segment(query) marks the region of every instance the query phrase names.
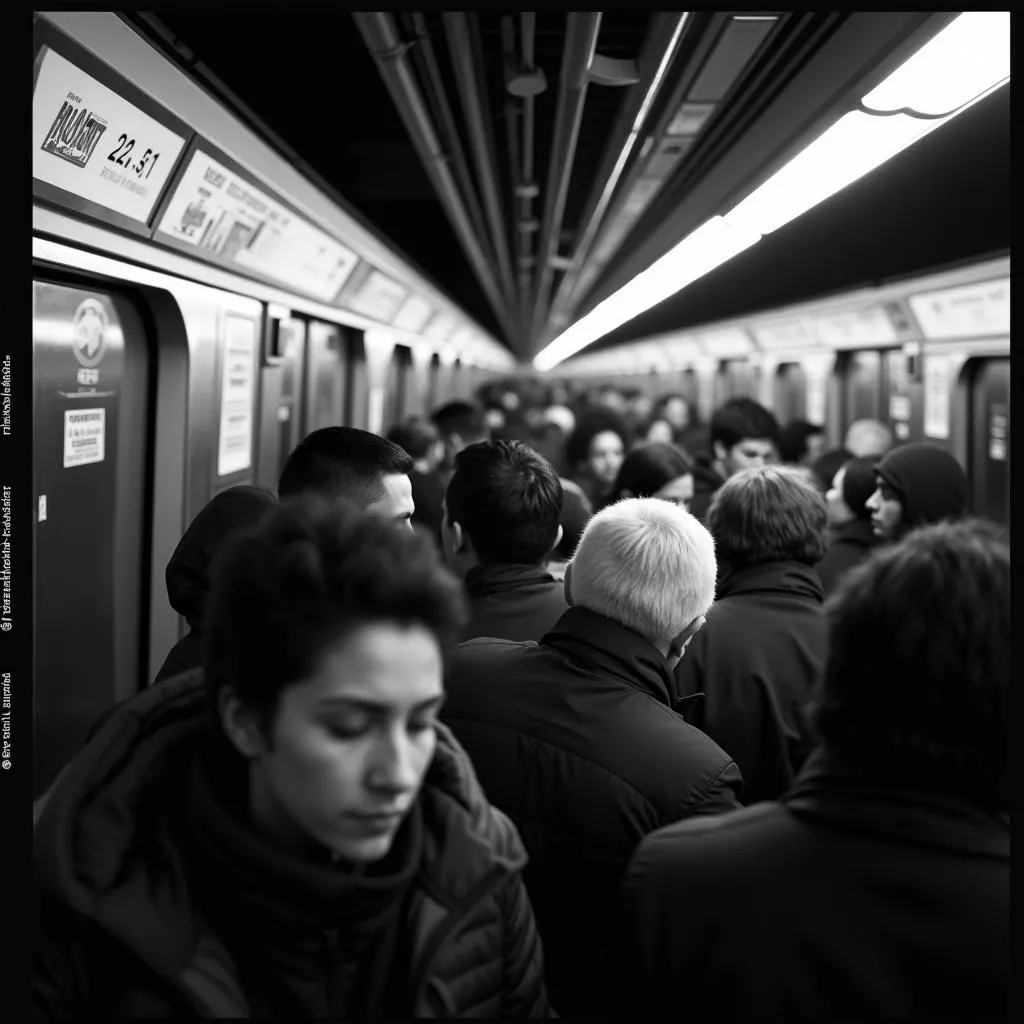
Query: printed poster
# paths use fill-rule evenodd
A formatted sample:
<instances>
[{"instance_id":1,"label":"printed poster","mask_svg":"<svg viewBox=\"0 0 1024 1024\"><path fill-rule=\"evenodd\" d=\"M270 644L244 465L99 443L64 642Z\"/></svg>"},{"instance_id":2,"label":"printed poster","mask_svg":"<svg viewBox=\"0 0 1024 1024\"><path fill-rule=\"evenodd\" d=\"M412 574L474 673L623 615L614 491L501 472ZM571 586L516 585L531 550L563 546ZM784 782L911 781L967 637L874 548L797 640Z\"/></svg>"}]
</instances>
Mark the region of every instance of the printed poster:
<instances>
[{"instance_id":1,"label":"printed poster","mask_svg":"<svg viewBox=\"0 0 1024 1024\"><path fill-rule=\"evenodd\" d=\"M251 319L228 315L225 320L225 340L222 365L221 409L218 454L218 476L225 476L250 468L251 462L253 423L253 403L255 386L256 324Z\"/></svg>"},{"instance_id":2,"label":"printed poster","mask_svg":"<svg viewBox=\"0 0 1024 1024\"><path fill-rule=\"evenodd\" d=\"M404 287L377 270L373 270L359 288L357 292L347 300L346 305L355 311L384 322L389 322L398 311L408 293Z\"/></svg>"},{"instance_id":3,"label":"printed poster","mask_svg":"<svg viewBox=\"0 0 1024 1024\"><path fill-rule=\"evenodd\" d=\"M148 220L186 141L97 81L55 51L47 48L43 52L33 99L33 177L144 224Z\"/></svg>"},{"instance_id":4,"label":"printed poster","mask_svg":"<svg viewBox=\"0 0 1024 1024\"><path fill-rule=\"evenodd\" d=\"M331 303L358 263L356 254L275 201L270 196L204 153L196 150L161 219L158 230L176 240L234 262L243 269L255 272Z\"/></svg>"},{"instance_id":5,"label":"printed poster","mask_svg":"<svg viewBox=\"0 0 1024 1024\"><path fill-rule=\"evenodd\" d=\"M948 356L927 354L924 363L924 432L926 436L943 439L949 438L950 408L950 365Z\"/></svg>"},{"instance_id":6,"label":"printed poster","mask_svg":"<svg viewBox=\"0 0 1024 1024\"><path fill-rule=\"evenodd\" d=\"M68 468L102 462L105 457L105 408L67 410L64 414L64 444L63 467Z\"/></svg>"}]
</instances>

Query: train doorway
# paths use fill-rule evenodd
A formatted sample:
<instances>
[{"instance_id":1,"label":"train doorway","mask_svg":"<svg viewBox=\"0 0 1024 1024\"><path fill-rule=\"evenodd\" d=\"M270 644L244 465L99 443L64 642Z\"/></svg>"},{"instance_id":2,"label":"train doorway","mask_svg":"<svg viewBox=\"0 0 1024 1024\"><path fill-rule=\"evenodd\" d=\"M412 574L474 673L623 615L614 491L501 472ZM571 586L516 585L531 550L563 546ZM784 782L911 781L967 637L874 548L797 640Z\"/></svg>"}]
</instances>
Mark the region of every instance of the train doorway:
<instances>
[{"instance_id":1,"label":"train doorway","mask_svg":"<svg viewBox=\"0 0 1024 1024\"><path fill-rule=\"evenodd\" d=\"M989 358L974 361L970 378L970 463L971 509L976 514L1008 526L1010 521L1010 358Z\"/></svg>"}]
</instances>

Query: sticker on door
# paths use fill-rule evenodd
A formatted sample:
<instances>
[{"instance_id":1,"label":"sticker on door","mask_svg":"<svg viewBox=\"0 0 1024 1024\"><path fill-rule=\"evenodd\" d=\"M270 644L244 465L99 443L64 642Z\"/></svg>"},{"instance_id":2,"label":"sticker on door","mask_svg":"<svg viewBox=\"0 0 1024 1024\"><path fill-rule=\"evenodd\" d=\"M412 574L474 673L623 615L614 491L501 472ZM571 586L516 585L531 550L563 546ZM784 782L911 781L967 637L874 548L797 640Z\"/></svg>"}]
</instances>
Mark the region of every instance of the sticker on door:
<instances>
[{"instance_id":1,"label":"sticker on door","mask_svg":"<svg viewBox=\"0 0 1024 1024\"><path fill-rule=\"evenodd\" d=\"M63 467L67 468L101 462L105 459L105 408L64 411L64 450Z\"/></svg>"}]
</instances>

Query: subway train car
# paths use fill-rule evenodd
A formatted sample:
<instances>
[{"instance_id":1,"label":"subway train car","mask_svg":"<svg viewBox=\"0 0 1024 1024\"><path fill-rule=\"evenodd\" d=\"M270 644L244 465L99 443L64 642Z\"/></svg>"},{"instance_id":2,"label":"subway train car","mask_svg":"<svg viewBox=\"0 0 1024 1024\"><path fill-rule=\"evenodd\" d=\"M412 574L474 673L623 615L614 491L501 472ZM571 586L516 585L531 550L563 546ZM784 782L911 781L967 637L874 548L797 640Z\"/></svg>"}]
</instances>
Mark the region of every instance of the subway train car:
<instances>
[{"instance_id":1,"label":"subway train car","mask_svg":"<svg viewBox=\"0 0 1024 1024\"><path fill-rule=\"evenodd\" d=\"M340 200L306 178L257 134L112 13L66 11L36 16L33 109L33 302L35 553L35 791L43 792L102 711L150 681L183 627L167 600L163 571L186 525L217 491L244 482L274 487L283 461L302 436L326 424L347 424L380 431L398 418L471 393L488 375L514 365L510 354Z\"/></svg>"},{"instance_id":2,"label":"subway train car","mask_svg":"<svg viewBox=\"0 0 1024 1024\"><path fill-rule=\"evenodd\" d=\"M972 512L1009 525L1010 508L1010 256L1002 256L803 303L588 352L559 366L557 376L597 386L637 387L654 396L673 390L684 394L705 420L720 401L745 394L773 409L782 424L800 417L825 425L830 445L840 445L851 422L866 417L890 422L897 442L922 441L948 448L968 471Z\"/></svg>"}]
</instances>

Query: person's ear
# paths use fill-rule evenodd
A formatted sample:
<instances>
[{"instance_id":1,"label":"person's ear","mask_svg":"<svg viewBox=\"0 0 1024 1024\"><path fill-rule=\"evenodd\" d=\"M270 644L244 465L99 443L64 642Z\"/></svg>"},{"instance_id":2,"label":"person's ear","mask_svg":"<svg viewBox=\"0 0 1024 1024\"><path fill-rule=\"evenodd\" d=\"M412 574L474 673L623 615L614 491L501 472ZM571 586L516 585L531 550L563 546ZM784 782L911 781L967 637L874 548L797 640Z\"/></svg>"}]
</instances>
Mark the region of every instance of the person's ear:
<instances>
[{"instance_id":1,"label":"person's ear","mask_svg":"<svg viewBox=\"0 0 1024 1024\"><path fill-rule=\"evenodd\" d=\"M218 713L224 733L234 748L247 759L253 759L265 751L265 745L254 715L242 702L230 687L223 687L218 694Z\"/></svg>"},{"instance_id":2,"label":"person's ear","mask_svg":"<svg viewBox=\"0 0 1024 1024\"><path fill-rule=\"evenodd\" d=\"M562 540L564 532L561 524L559 524L557 530L555 539L553 544L551 545L550 552L556 551Z\"/></svg>"},{"instance_id":3,"label":"person's ear","mask_svg":"<svg viewBox=\"0 0 1024 1024\"><path fill-rule=\"evenodd\" d=\"M572 608L573 602L571 591L572 562L566 563L563 585L563 590L566 604Z\"/></svg>"},{"instance_id":4,"label":"person's ear","mask_svg":"<svg viewBox=\"0 0 1024 1024\"><path fill-rule=\"evenodd\" d=\"M722 442L717 440L713 442L712 448L715 459L721 461L725 459L728 453L728 450Z\"/></svg>"},{"instance_id":5,"label":"person's ear","mask_svg":"<svg viewBox=\"0 0 1024 1024\"><path fill-rule=\"evenodd\" d=\"M671 641L669 651L670 657L682 658L687 646L706 621L705 616L698 616L688 625Z\"/></svg>"}]
</instances>

